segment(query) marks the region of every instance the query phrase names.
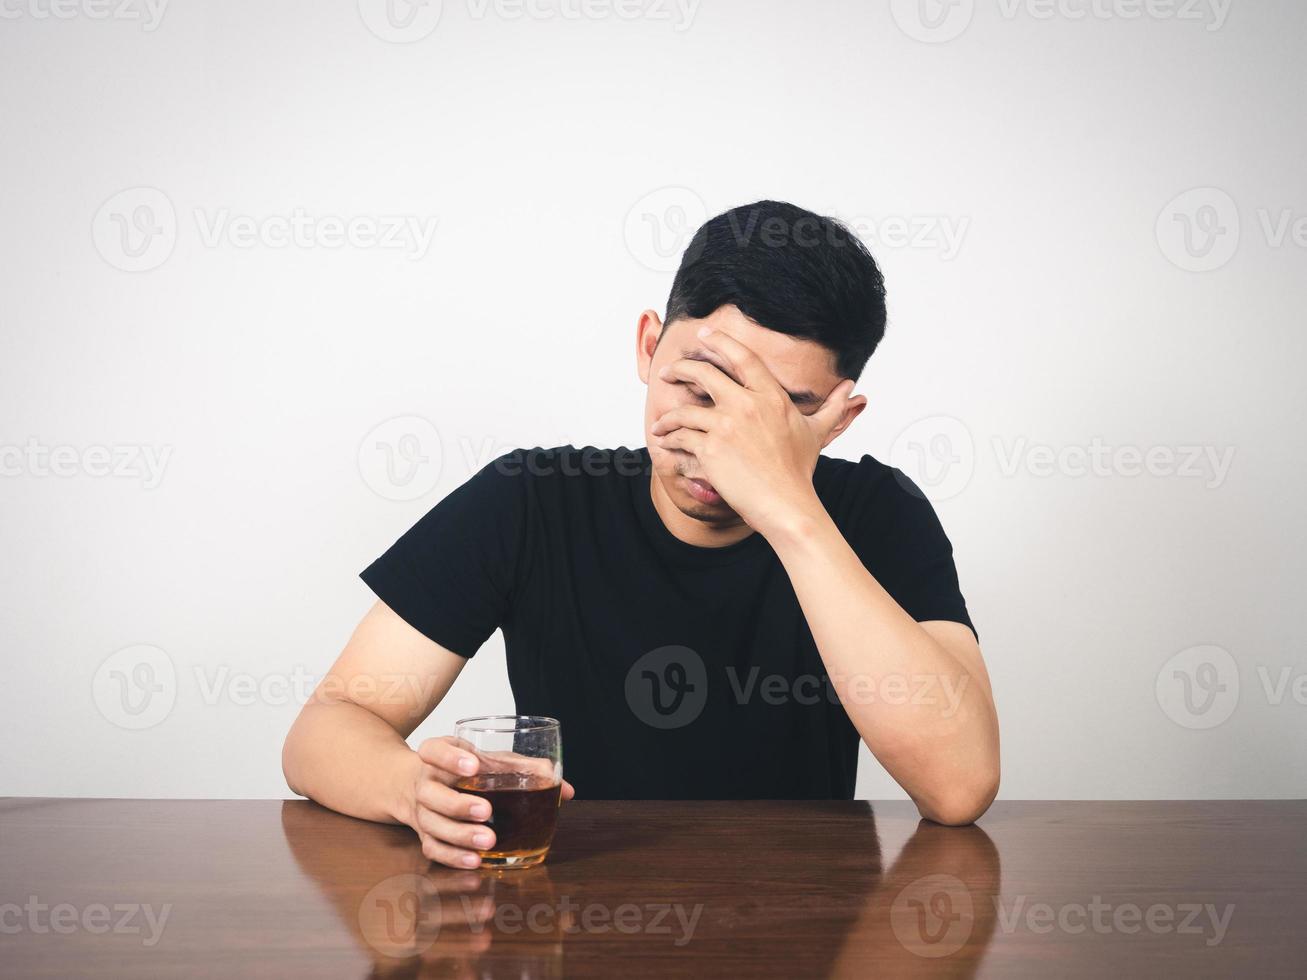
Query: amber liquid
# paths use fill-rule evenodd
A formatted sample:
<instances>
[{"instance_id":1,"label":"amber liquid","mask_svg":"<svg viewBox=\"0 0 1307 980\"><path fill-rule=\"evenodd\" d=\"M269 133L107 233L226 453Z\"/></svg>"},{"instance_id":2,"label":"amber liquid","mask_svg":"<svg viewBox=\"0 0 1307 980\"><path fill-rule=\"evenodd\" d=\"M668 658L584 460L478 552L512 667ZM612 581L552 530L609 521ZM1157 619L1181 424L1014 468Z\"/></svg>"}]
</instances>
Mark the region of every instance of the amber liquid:
<instances>
[{"instance_id":1,"label":"amber liquid","mask_svg":"<svg viewBox=\"0 0 1307 980\"><path fill-rule=\"evenodd\" d=\"M496 841L491 850L480 852L485 866L529 866L540 862L549 848L555 829L562 785L541 775L516 772L488 772L458 780L455 787L462 792L478 796L488 801L492 809L491 817L485 823L495 831Z\"/></svg>"}]
</instances>

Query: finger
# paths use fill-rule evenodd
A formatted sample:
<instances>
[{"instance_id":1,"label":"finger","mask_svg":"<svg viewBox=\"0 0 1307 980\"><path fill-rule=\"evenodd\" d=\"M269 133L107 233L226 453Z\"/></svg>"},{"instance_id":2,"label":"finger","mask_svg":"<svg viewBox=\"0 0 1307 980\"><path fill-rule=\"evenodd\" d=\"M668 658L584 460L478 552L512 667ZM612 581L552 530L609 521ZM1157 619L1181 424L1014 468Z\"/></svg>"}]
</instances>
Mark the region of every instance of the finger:
<instances>
[{"instance_id":1,"label":"finger","mask_svg":"<svg viewBox=\"0 0 1307 980\"><path fill-rule=\"evenodd\" d=\"M466 776L475 774L479 767L479 760L466 742L447 736L424 740L419 746L418 755L428 765L454 776Z\"/></svg>"},{"instance_id":2,"label":"finger","mask_svg":"<svg viewBox=\"0 0 1307 980\"><path fill-rule=\"evenodd\" d=\"M495 844L495 833L491 828L479 823L469 823L453 820L430 809L420 808L417 817L420 830L439 841L461 848L484 851L490 849Z\"/></svg>"},{"instance_id":3,"label":"finger","mask_svg":"<svg viewBox=\"0 0 1307 980\"><path fill-rule=\"evenodd\" d=\"M707 432L716 416L713 409L704 406L684 405L666 412L655 421L650 430L653 435L663 435L677 428L685 427Z\"/></svg>"},{"instance_id":4,"label":"finger","mask_svg":"<svg viewBox=\"0 0 1307 980\"><path fill-rule=\"evenodd\" d=\"M690 453L698 457L703 444L707 437L706 433L693 429L679 428L659 438L658 443L662 448L681 451Z\"/></svg>"},{"instance_id":5,"label":"finger","mask_svg":"<svg viewBox=\"0 0 1307 980\"><path fill-rule=\"evenodd\" d=\"M758 391L781 388L780 383L756 354L748 347L726 333L703 326L696 334L707 348L719 355L728 365L733 376L744 387Z\"/></svg>"},{"instance_id":6,"label":"finger","mask_svg":"<svg viewBox=\"0 0 1307 980\"><path fill-rule=\"evenodd\" d=\"M844 416L854 384L853 380L845 379L836 385L816 412L807 417L823 440L837 426Z\"/></svg>"},{"instance_id":7,"label":"finger","mask_svg":"<svg viewBox=\"0 0 1307 980\"><path fill-rule=\"evenodd\" d=\"M481 862L480 855L475 852L456 847L438 840L429 835L423 835L422 852L424 856L430 860L448 867L464 869L478 867Z\"/></svg>"},{"instance_id":8,"label":"finger","mask_svg":"<svg viewBox=\"0 0 1307 980\"><path fill-rule=\"evenodd\" d=\"M683 358L672 362L661 369L658 375L665 381L680 381L693 383L704 389L716 404L722 404L724 399L732 398L741 387L718 367L705 361Z\"/></svg>"},{"instance_id":9,"label":"finger","mask_svg":"<svg viewBox=\"0 0 1307 980\"><path fill-rule=\"evenodd\" d=\"M419 806L419 813L424 808L456 820L485 821L491 816L491 806L486 800L476 795L461 793L434 778L419 784L416 795Z\"/></svg>"},{"instance_id":10,"label":"finger","mask_svg":"<svg viewBox=\"0 0 1307 980\"><path fill-rule=\"evenodd\" d=\"M575 790L571 783L565 780L562 783L561 800L569 800L574 798L575 794Z\"/></svg>"}]
</instances>

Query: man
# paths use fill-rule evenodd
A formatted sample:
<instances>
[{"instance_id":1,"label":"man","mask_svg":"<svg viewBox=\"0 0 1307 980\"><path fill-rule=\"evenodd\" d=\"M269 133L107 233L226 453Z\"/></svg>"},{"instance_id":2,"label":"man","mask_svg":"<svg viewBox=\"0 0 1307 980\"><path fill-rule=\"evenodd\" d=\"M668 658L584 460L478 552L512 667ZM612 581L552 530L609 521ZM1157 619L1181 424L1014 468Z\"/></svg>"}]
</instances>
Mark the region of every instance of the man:
<instances>
[{"instance_id":1,"label":"man","mask_svg":"<svg viewBox=\"0 0 1307 980\"><path fill-rule=\"evenodd\" d=\"M291 788L343 813L413 826L429 859L455 867L475 867L493 839L487 803L452 787L478 760L448 738L428 739L414 753L404 739L441 700L466 662L496 628L502 628L517 712L560 719L569 784L591 798L852 798L860 739L932 821L969 824L990 805L999 782L998 727L988 676L958 583L950 545L929 503L905 476L869 457L853 463L819 455L866 407L853 385L885 332L885 295L881 273L863 245L843 225L789 204L765 201L720 214L697 232L674 280L664 322L647 309L637 321L637 369L648 390L644 423L648 449L520 450L494 461L437 505L361 575L379 598L288 735L282 762ZM383 677L418 679L418 684L359 683Z\"/></svg>"}]
</instances>

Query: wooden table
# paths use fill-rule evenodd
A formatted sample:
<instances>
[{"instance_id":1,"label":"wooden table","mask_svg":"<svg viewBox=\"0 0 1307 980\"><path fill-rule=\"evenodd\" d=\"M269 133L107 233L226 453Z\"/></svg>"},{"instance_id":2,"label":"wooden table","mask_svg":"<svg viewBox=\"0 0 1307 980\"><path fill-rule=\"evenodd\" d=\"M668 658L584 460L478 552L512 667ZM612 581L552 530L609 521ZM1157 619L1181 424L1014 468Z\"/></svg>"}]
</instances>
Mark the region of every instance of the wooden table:
<instances>
[{"instance_id":1,"label":"wooden table","mask_svg":"<svg viewBox=\"0 0 1307 980\"><path fill-rule=\"evenodd\" d=\"M0 799L0 974L7 976L525 977L948 976L1307 976L1307 802L997 803L976 828L948 829L918 821L907 804L851 802L690 803L574 801L563 806L555 846L546 866L516 872L454 872L428 866L409 830L352 820L303 801L168 801Z\"/></svg>"}]
</instances>

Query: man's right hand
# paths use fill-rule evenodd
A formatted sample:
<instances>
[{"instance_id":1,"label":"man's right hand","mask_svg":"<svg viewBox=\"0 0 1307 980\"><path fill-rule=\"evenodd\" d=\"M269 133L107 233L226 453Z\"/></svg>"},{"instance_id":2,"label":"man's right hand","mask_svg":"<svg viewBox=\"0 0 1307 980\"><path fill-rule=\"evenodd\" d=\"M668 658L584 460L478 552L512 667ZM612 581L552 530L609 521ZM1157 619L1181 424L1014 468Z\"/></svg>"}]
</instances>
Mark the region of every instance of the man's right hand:
<instances>
[{"instance_id":1,"label":"man's right hand","mask_svg":"<svg viewBox=\"0 0 1307 980\"><path fill-rule=\"evenodd\" d=\"M480 767L480 760L467 743L452 736L444 736L423 741L416 752L420 763L413 787L412 816L407 822L419 835L424 856L437 863L454 868L477 868L481 862L478 851L493 848L496 833L484 823L491 815L490 804L480 797L458 791L455 786L456 781L475 775ZM564 779L561 790L562 800L574 797L574 788Z\"/></svg>"}]
</instances>

